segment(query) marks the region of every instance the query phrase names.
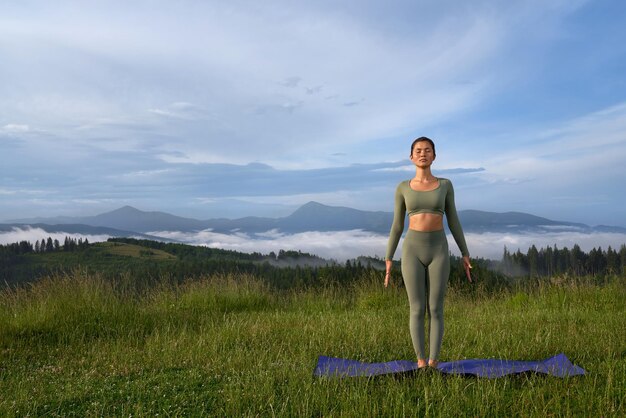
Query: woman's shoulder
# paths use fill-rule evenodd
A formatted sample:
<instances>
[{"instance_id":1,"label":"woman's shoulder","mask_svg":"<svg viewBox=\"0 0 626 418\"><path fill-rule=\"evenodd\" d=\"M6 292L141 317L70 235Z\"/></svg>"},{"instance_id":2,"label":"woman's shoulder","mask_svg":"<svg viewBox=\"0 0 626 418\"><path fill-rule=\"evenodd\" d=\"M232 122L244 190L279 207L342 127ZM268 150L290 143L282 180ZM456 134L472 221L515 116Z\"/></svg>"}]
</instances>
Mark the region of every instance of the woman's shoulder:
<instances>
[{"instance_id":1,"label":"woman's shoulder","mask_svg":"<svg viewBox=\"0 0 626 418\"><path fill-rule=\"evenodd\" d=\"M401 180L397 185L396 189L401 190L407 187L408 184L410 180Z\"/></svg>"},{"instance_id":2,"label":"woman's shoulder","mask_svg":"<svg viewBox=\"0 0 626 418\"><path fill-rule=\"evenodd\" d=\"M441 177L437 177L440 183L440 186L443 188L448 190L452 188L452 183L450 179Z\"/></svg>"}]
</instances>

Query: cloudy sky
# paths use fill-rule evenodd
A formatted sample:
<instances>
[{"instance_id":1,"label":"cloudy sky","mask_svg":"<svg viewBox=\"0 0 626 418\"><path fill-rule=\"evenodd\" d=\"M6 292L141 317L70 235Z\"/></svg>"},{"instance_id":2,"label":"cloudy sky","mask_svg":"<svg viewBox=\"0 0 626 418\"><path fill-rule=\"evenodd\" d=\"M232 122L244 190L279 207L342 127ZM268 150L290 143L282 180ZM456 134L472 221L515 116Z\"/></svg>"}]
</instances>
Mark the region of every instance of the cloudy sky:
<instances>
[{"instance_id":1,"label":"cloudy sky","mask_svg":"<svg viewBox=\"0 0 626 418\"><path fill-rule=\"evenodd\" d=\"M494 211L521 211L558 220L626 226L626 24L626 3L622 0L434 1L132 1L34 1L0 2L0 220L37 216L93 215L127 205L202 219L251 215L283 216L310 200L360 209L391 211L395 184L414 175L408 156L411 140L424 134L436 140L437 150L434 173L454 181L458 208Z\"/></svg>"}]
</instances>

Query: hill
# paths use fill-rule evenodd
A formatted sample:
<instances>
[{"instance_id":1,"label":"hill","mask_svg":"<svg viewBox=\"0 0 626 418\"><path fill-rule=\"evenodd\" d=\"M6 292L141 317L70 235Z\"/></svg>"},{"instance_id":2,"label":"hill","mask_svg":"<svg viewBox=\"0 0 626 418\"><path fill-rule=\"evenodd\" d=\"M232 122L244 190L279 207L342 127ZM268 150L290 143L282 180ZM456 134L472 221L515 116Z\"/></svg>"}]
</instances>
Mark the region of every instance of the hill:
<instances>
[{"instance_id":1,"label":"hill","mask_svg":"<svg viewBox=\"0 0 626 418\"><path fill-rule=\"evenodd\" d=\"M12 246L0 246L0 283L10 286L33 282L41 277L81 270L111 279L117 279L129 275L139 279L138 285L147 286L159 277L165 275L177 282L209 274L220 273L245 272L265 277L268 281L279 286L289 286L298 281L303 283L316 280L318 274L301 270L306 267L318 268L337 266L336 262L298 251L287 251L281 250L276 254L247 253L176 243L166 243L158 241L129 238L112 238L107 241L90 244L83 244L67 249L63 247L57 250L41 252L20 252L19 247L14 252ZM360 259L364 266L371 264L365 259Z\"/></svg>"}]
</instances>

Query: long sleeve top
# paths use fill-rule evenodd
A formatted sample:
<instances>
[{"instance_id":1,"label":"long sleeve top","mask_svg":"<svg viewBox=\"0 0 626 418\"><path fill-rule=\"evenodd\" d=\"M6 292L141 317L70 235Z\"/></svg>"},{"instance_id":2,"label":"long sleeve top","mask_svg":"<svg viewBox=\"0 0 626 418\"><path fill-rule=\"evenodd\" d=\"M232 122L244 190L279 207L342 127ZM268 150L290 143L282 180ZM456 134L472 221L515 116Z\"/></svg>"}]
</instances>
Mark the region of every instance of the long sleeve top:
<instances>
[{"instance_id":1,"label":"long sleeve top","mask_svg":"<svg viewBox=\"0 0 626 418\"><path fill-rule=\"evenodd\" d=\"M449 228L463 256L469 256L469 252L465 240L462 228L456 211L453 186L450 180L443 178L438 178L439 186L433 190L425 191L419 191L413 190L410 186L410 180L403 181L398 184L395 194L394 215L387 247L386 260L392 260L399 241L404 229L404 222L407 211L409 216L418 213L437 213L446 216Z\"/></svg>"}]
</instances>

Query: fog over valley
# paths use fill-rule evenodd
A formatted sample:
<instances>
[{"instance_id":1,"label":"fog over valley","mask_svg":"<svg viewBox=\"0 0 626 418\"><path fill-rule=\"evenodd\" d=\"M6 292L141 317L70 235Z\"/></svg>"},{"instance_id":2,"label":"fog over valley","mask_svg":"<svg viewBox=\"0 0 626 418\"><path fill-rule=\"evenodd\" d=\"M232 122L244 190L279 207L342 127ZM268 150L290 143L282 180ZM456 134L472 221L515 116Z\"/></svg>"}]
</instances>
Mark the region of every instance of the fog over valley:
<instances>
[{"instance_id":1,"label":"fog over valley","mask_svg":"<svg viewBox=\"0 0 626 418\"><path fill-rule=\"evenodd\" d=\"M284 234L274 230L256 236L265 235L260 238L253 238L245 233L223 234L206 230L198 232L154 231L150 235L184 243L227 249L243 252L259 252L265 254L281 250L298 250L328 259L343 261L361 256L371 256L384 257L388 236L360 230L319 232L314 231L291 234ZM626 241L626 234L618 233L595 233L555 232L538 234L466 233L466 238L472 257L488 258L498 260L502 257L504 246L513 252L519 248L524 254L533 244L538 248L555 245L559 248L567 247L571 248L577 243L585 252L598 247L619 249ZM13 227L12 230L0 233L0 244L7 244L24 240L32 242L50 237L63 242L66 236L77 239L82 238L94 242L106 241L110 236L104 235L93 235L58 232L50 233L41 228ZM451 253L461 255L452 236L448 234L448 242ZM402 240L395 254L395 259L400 259Z\"/></svg>"}]
</instances>

